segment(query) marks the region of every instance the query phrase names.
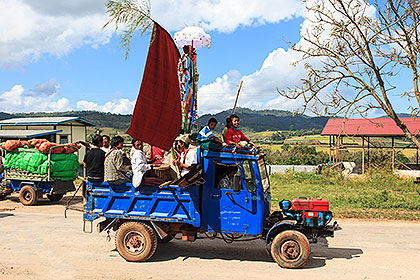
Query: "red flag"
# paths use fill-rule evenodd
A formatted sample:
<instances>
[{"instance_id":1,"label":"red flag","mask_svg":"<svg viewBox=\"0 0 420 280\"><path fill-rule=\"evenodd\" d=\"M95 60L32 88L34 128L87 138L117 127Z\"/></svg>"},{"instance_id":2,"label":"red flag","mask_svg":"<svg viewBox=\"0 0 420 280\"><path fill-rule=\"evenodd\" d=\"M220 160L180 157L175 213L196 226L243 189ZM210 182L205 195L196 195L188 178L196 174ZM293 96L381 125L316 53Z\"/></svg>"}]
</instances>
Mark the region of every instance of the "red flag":
<instances>
[{"instance_id":1,"label":"red flag","mask_svg":"<svg viewBox=\"0 0 420 280\"><path fill-rule=\"evenodd\" d=\"M170 34L157 23L155 21L142 81L139 93L133 113L130 126L127 133L135 139L139 139L152 145L157 146L165 150L169 150L179 132L182 122L180 92L177 71L177 67L180 56L179 52Z\"/></svg>"}]
</instances>

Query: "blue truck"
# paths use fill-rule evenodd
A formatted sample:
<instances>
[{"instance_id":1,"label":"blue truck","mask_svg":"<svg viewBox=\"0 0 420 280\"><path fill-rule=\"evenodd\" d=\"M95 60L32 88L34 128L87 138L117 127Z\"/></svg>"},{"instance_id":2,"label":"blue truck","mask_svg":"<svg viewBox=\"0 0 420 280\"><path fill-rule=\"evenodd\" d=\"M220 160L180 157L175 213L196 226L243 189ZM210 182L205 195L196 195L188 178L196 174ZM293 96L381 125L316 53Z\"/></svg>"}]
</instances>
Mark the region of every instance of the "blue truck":
<instances>
[{"instance_id":1,"label":"blue truck","mask_svg":"<svg viewBox=\"0 0 420 280\"><path fill-rule=\"evenodd\" d=\"M157 186L134 188L131 183L116 186L105 183L87 183L84 192L85 199L84 208L84 231L93 232L92 222L97 219L103 219L96 224L98 232L116 230L115 243L119 254L128 261L147 261L155 252L158 244L176 238L188 241L194 241L201 238L222 239L228 243L240 240L262 239L265 243L267 251L280 266L286 268L300 268L307 262L310 254L310 243L317 242L318 237L333 237L337 224L331 222L332 215L328 208L328 201L319 207L310 204L311 200L305 199L294 201L280 201L280 211L270 212L271 197L269 177L267 173L263 154L225 149L218 151L198 150L199 162L198 166L202 172L200 179L191 185L183 186L173 184ZM232 186L227 188L219 188L219 182L229 166L238 166L238 171L232 179Z\"/></svg>"}]
</instances>

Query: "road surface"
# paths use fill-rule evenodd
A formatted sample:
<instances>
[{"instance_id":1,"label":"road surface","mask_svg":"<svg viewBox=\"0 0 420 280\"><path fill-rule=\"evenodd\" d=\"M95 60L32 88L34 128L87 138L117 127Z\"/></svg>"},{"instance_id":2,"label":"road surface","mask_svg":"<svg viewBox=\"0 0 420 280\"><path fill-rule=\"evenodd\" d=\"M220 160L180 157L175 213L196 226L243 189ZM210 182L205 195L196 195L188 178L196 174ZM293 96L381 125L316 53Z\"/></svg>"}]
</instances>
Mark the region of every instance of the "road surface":
<instances>
[{"instance_id":1,"label":"road surface","mask_svg":"<svg viewBox=\"0 0 420 280\"><path fill-rule=\"evenodd\" d=\"M420 279L420 223L343 220L339 220L342 230L336 232L335 238L329 238L311 246L311 258L303 269L293 270L280 268L266 252L262 241L241 242L226 244L220 240L199 240L193 243L174 240L167 244L159 244L156 254L146 263L129 263L120 257L115 249L113 233L109 242L105 233L99 234L95 232L88 234L82 232L82 215L78 212L68 212L68 217L64 218L64 203L69 196L65 197L58 205L42 200L40 205L25 207L20 204L15 194L10 198L0 202L0 279L172 279L210 279L214 280L225 279L317 279ZM81 198L76 196L77 205L80 206Z\"/></svg>"}]
</instances>

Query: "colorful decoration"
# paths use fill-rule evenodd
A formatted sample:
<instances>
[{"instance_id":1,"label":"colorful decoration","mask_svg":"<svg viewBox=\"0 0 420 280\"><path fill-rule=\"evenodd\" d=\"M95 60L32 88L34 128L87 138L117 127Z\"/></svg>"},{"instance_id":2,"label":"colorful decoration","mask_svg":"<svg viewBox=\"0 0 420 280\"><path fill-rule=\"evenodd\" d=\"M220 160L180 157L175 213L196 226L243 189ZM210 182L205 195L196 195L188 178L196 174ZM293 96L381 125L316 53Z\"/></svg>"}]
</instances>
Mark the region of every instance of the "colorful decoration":
<instances>
[{"instance_id":1,"label":"colorful decoration","mask_svg":"<svg viewBox=\"0 0 420 280\"><path fill-rule=\"evenodd\" d=\"M203 29L194 26L183 28L182 31L175 33L174 40L182 54L178 66L178 75L180 86L181 103L183 119L183 128L185 133L189 133L192 126L196 126L197 114L197 93L199 73L198 73L196 65L196 49L202 48L203 46L210 47L211 41L210 35L206 34Z\"/></svg>"}]
</instances>

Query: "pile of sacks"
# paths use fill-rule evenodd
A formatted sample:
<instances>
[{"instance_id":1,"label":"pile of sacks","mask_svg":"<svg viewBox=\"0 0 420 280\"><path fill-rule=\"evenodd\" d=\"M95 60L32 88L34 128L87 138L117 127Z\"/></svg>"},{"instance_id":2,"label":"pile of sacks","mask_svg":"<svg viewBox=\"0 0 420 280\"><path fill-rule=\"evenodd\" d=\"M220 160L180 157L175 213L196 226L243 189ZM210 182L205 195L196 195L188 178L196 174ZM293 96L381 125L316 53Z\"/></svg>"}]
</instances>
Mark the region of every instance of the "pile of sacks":
<instances>
[{"instance_id":1,"label":"pile of sacks","mask_svg":"<svg viewBox=\"0 0 420 280\"><path fill-rule=\"evenodd\" d=\"M32 139L34 140L27 141L9 140L1 146L1 148L8 151L5 156L4 161L4 167L6 170L10 169L21 170L36 174L40 174L43 175L48 173L48 167L50 166L51 170L51 178L54 180L70 181L75 179L77 175L77 171L79 167L78 156L73 153L81 147L77 144L69 144L69 146L61 146L57 144L51 143L44 139ZM47 155L51 147L58 147L51 150L50 164L48 162L48 157Z\"/></svg>"},{"instance_id":2,"label":"pile of sacks","mask_svg":"<svg viewBox=\"0 0 420 280\"><path fill-rule=\"evenodd\" d=\"M67 144L64 146L54 143L52 143L45 139L32 139L28 141L14 140L8 140L0 146L3 149L9 152L22 147L31 148L35 148L39 151L43 153L49 153L50 149L53 148L51 151L52 154L63 154L61 153L67 154L76 152L77 150L81 148L81 145L75 143Z\"/></svg>"}]
</instances>

